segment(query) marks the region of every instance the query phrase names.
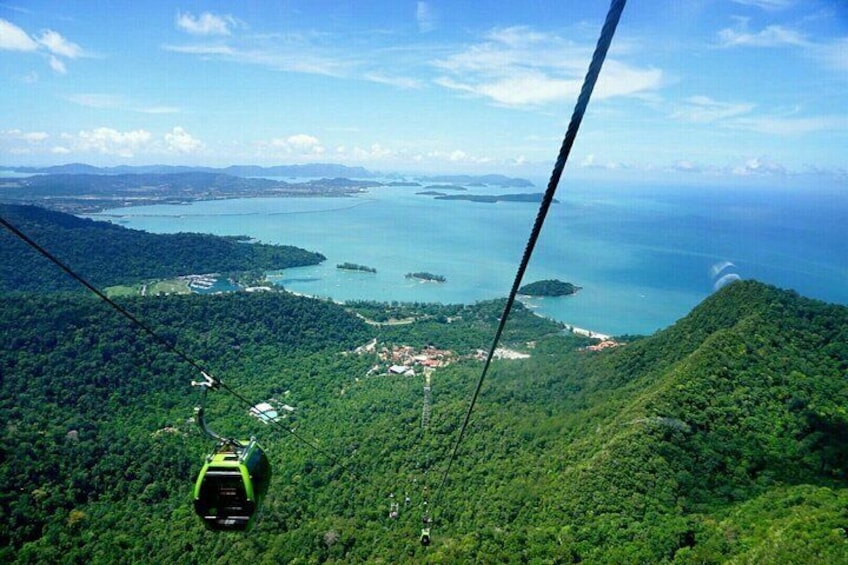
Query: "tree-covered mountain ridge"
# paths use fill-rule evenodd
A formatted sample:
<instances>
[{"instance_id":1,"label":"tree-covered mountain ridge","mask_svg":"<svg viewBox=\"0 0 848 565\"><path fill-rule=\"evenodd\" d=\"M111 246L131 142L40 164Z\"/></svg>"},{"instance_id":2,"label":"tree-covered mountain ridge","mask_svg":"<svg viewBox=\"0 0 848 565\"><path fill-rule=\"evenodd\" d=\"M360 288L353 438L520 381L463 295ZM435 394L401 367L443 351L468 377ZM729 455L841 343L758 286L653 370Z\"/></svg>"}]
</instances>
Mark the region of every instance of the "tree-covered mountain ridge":
<instances>
[{"instance_id":1,"label":"tree-covered mountain ridge","mask_svg":"<svg viewBox=\"0 0 848 565\"><path fill-rule=\"evenodd\" d=\"M247 236L227 237L192 233L154 234L109 223L87 219L34 206L0 205L0 215L26 235L99 288L115 285L200 273L227 273L274 270L321 263L326 258L321 254L290 246L269 245L252 242ZM84 291L83 287L65 275L38 253L5 229L0 228L0 291Z\"/></svg>"},{"instance_id":2,"label":"tree-covered mountain ridge","mask_svg":"<svg viewBox=\"0 0 848 565\"><path fill-rule=\"evenodd\" d=\"M128 299L125 305L252 399L283 398L296 407L296 428L357 473L355 480L341 466L275 429L259 429L239 403L223 394L215 396L211 422L238 435L259 432L276 470L263 517L252 534L235 537L207 533L192 514L188 493L207 443L186 420L193 404L192 371L115 315L104 315L102 304L86 296L11 294L0 297L2 431L0 485L2 557L16 562L142 562L441 563L841 563L848 557L847 438L848 308L820 303L753 281L727 285L670 328L611 350L592 352L521 307L512 313L503 344L531 353L528 359L494 363L466 436L434 511L433 545L420 547L422 483L436 489L481 365L470 358L433 372L431 417L427 429L421 429L422 379L368 374L374 358L352 351L371 340L383 345L431 345L463 354L488 346L503 301L467 306L397 305L419 321L404 325L371 326L340 306L280 293ZM388 518L388 492L409 493L412 502L396 521Z\"/></svg>"},{"instance_id":3,"label":"tree-covered mountain ridge","mask_svg":"<svg viewBox=\"0 0 848 565\"><path fill-rule=\"evenodd\" d=\"M754 282L739 282L708 298L677 324L653 336L598 356L592 364L605 378L589 385L593 396L608 391L611 402L597 406L609 414L588 434L567 445L561 457L563 473L554 481L562 487L543 506L574 516L592 516L591 529L605 531L606 543L619 546L599 556L599 562L750 563L837 563L848 559L848 496L845 489L848 478L848 309L811 300ZM653 535L646 540L632 528L653 522ZM579 465L566 464L572 456L581 461Z\"/></svg>"}]
</instances>

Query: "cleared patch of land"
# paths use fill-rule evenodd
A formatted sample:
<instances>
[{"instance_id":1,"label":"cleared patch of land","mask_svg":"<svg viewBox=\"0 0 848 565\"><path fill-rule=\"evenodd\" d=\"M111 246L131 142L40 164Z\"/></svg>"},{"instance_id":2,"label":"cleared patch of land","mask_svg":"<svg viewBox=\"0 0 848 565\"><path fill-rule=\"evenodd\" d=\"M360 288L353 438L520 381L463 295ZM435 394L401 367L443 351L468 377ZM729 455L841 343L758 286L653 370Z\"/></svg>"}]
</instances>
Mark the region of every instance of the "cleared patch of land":
<instances>
[{"instance_id":1,"label":"cleared patch of land","mask_svg":"<svg viewBox=\"0 0 848 565\"><path fill-rule=\"evenodd\" d=\"M105 292L109 297L126 296L154 296L164 294L189 294L192 292L188 285L188 281L184 279L169 279L134 285L118 285L105 288Z\"/></svg>"}]
</instances>

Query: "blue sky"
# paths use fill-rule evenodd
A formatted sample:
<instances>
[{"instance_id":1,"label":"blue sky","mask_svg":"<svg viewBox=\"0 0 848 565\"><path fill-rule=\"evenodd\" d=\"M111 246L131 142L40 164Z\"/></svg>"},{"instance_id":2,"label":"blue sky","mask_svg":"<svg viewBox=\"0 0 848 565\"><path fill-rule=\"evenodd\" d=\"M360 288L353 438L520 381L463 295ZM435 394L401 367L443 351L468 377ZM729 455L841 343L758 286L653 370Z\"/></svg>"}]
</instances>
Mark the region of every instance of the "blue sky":
<instances>
[{"instance_id":1,"label":"blue sky","mask_svg":"<svg viewBox=\"0 0 848 565\"><path fill-rule=\"evenodd\" d=\"M210 165L329 162L363 166L376 171L497 173L535 177L549 175L609 3L602 1L349 1L139 2L0 0L0 165L46 165L80 161L100 165L160 163ZM566 173L585 178L744 183L848 182L848 3L844 0L629 0Z\"/></svg>"}]
</instances>

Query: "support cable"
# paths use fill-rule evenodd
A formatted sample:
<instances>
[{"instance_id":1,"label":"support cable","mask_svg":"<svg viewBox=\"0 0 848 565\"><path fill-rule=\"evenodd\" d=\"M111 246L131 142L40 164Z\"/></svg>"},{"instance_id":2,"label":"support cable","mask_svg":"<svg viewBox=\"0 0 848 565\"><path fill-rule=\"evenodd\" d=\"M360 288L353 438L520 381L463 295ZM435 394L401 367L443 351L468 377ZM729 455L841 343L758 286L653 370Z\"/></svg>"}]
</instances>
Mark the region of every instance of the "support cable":
<instances>
[{"instance_id":1,"label":"support cable","mask_svg":"<svg viewBox=\"0 0 848 565\"><path fill-rule=\"evenodd\" d=\"M202 366L170 342L133 314L107 296L106 294L94 286L47 250L32 239L0 215L0 222L6 229L57 266L69 276L95 295L135 325L161 345L202 374L206 378L212 379L215 383L221 383L209 376Z\"/></svg>"},{"instance_id":2,"label":"support cable","mask_svg":"<svg viewBox=\"0 0 848 565\"><path fill-rule=\"evenodd\" d=\"M475 405L517 294L560 180L578 131L625 5L627 0L612 0L580 93L564 138L545 193L509 295L490 349L467 410L461 427L435 495L432 507L436 507L465 434Z\"/></svg>"},{"instance_id":3,"label":"support cable","mask_svg":"<svg viewBox=\"0 0 848 565\"><path fill-rule=\"evenodd\" d=\"M222 389L250 408L254 408L256 404L240 393L206 371L203 366L124 307L117 303L58 258L0 215L0 224L10 232L54 264L72 278L136 326L163 347L199 372L203 376L203 381L192 381L192 385L208 388ZM355 479L357 475L334 456L320 446L279 422L274 417L267 420L284 430L296 439L329 459L332 465L337 465L343 469ZM264 411L257 411L258 415L271 416Z\"/></svg>"}]
</instances>

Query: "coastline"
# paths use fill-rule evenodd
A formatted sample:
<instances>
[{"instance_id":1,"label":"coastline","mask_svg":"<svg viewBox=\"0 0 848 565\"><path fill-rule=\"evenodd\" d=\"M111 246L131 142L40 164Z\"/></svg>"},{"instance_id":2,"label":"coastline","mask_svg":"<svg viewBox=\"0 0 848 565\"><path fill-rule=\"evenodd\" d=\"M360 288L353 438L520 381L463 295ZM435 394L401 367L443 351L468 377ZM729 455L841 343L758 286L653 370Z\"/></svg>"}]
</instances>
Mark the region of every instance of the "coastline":
<instances>
[{"instance_id":1,"label":"coastline","mask_svg":"<svg viewBox=\"0 0 848 565\"><path fill-rule=\"evenodd\" d=\"M572 333L583 337L587 337L591 339L596 339L600 341L607 341L612 339L612 336L604 334L587 329L568 324L564 324L566 329Z\"/></svg>"},{"instance_id":2,"label":"coastline","mask_svg":"<svg viewBox=\"0 0 848 565\"><path fill-rule=\"evenodd\" d=\"M603 333L580 327L567 322L562 322L554 318L535 311L538 306L530 301L530 299L540 297L532 297L528 295L519 295L518 300L527 308L532 311L534 315L547 319L562 323L565 329L573 334L592 339L596 339L600 341L605 341L613 339L612 335Z\"/></svg>"},{"instance_id":3,"label":"coastline","mask_svg":"<svg viewBox=\"0 0 848 565\"><path fill-rule=\"evenodd\" d=\"M846 205L823 188L803 193L779 192L780 198L766 198L760 193L745 193L744 204L769 213L737 222L729 206L733 201L725 191L707 185L698 197L684 191L635 185L633 194L602 186L575 187L569 198L585 213L578 223L559 221L533 261L538 278L552 278L563 272L562 257L569 257L568 269L588 287L566 300L534 300L546 317L609 335L648 335L673 324L713 292L712 266L732 258L736 275L788 288L826 302L848 304L848 287L840 275L848 249L843 233ZM310 279L284 282L287 288L343 300L360 299L455 303L466 303L503 296L514 278L514 263L525 245L513 235L527 230L527 215L515 205L486 207L413 196L410 190L382 187L344 201L360 206L333 208L342 201L324 198L245 199L199 202L186 206L160 206L126 209L125 227L157 233L199 232L235 235L246 234L262 242L293 245L310 250L320 250L328 259L324 266L293 269L290 275ZM656 205L669 212L668 221L700 217L706 197L714 198L709 215L719 222L728 237L708 246L697 235L704 226L701 220L680 223L679 244L671 247L652 221ZM447 276L449 285L397 284L396 279L416 264ZM757 229L773 230L789 210L797 210L800 224L790 239L756 236ZM331 267L350 257L379 270L377 277L356 276ZM784 261L760 261L764 253L781 258L788 248L797 249L797 257L804 256L803 267ZM397 219L400 211L417 219L415 229ZM553 210L554 217L572 213L561 207ZM488 258L485 264L478 262L482 253ZM612 280L608 275L612 269L619 274Z\"/></svg>"},{"instance_id":4,"label":"coastline","mask_svg":"<svg viewBox=\"0 0 848 565\"><path fill-rule=\"evenodd\" d=\"M614 339L611 335L580 327L567 323L563 323L565 330L577 335L600 341L608 341ZM338 305L344 305L346 302L326 297L318 296L296 291L285 289L285 291L295 296L328 301ZM533 311L534 315L555 321L556 320ZM529 305L525 304L527 307L532 309Z\"/></svg>"}]
</instances>

